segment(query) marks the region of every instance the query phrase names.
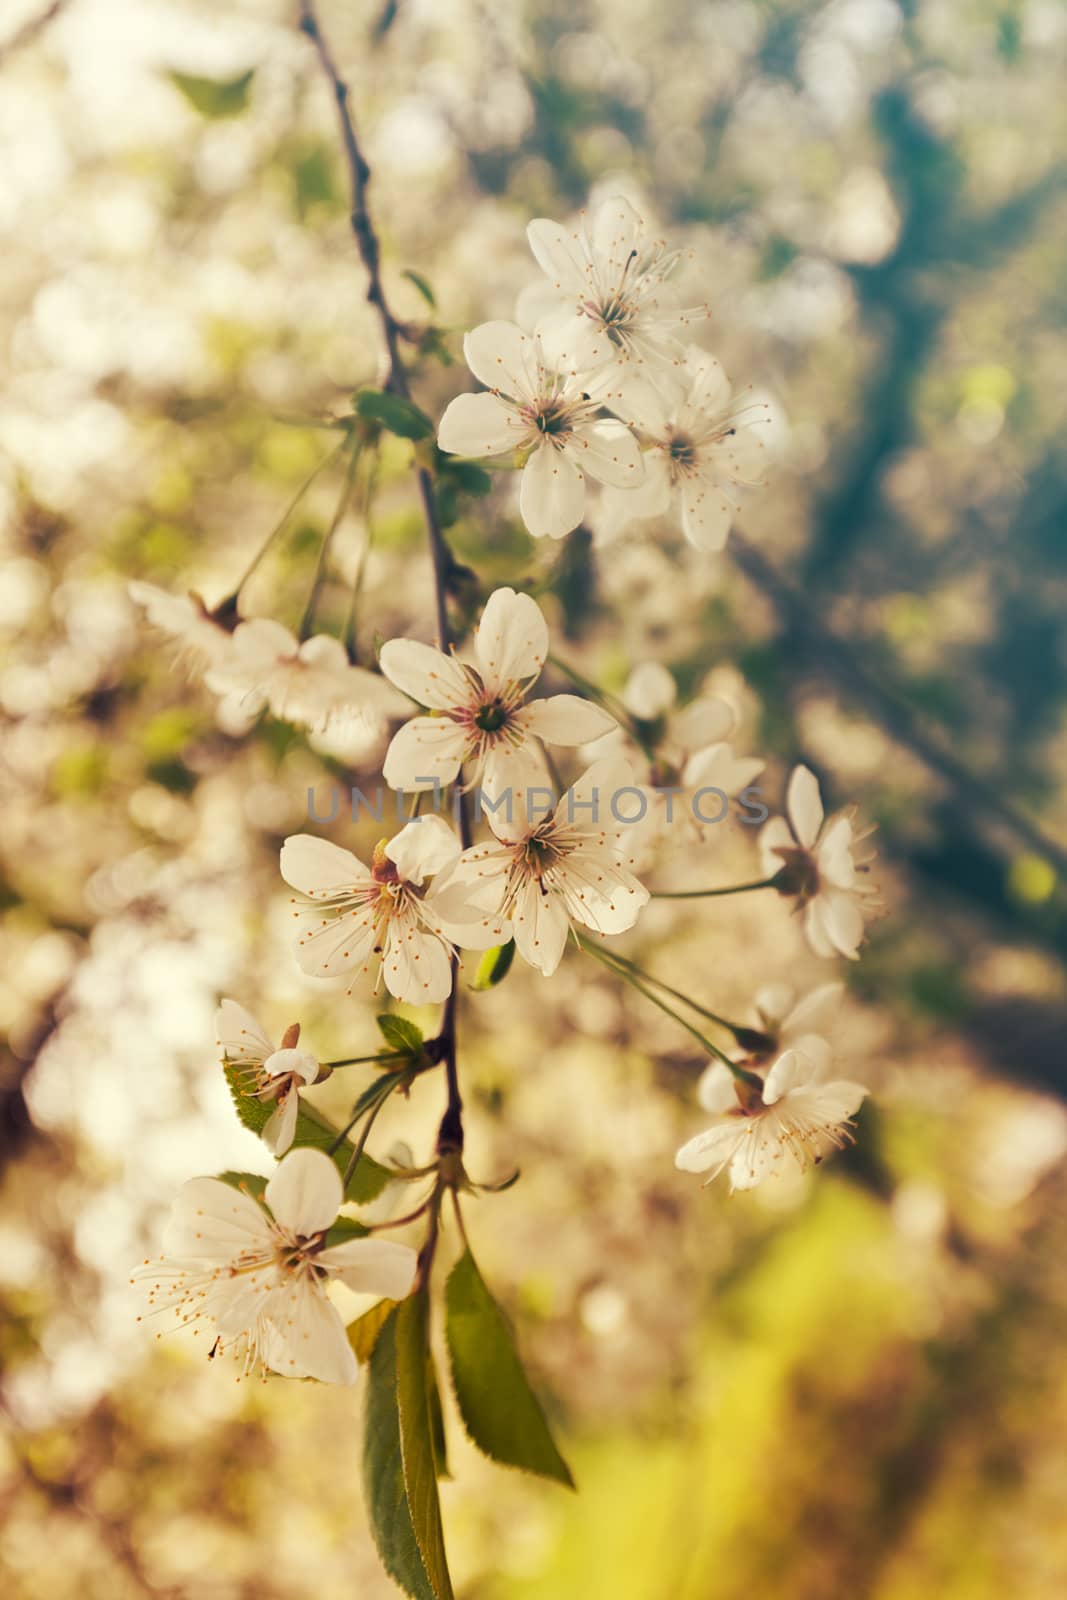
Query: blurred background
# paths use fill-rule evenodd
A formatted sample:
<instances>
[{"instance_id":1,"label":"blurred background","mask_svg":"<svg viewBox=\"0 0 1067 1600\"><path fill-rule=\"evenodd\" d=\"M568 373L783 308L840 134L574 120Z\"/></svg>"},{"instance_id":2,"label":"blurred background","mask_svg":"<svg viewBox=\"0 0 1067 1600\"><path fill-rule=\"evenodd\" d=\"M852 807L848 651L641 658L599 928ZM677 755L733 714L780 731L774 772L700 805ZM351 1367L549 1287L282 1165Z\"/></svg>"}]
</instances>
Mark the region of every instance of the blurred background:
<instances>
[{"instance_id":1,"label":"blurred background","mask_svg":"<svg viewBox=\"0 0 1067 1600\"><path fill-rule=\"evenodd\" d=\"M1057 0L366 0L321 0L374 170L372 195L399 314L430 315L406 268L429 280L443 336L415 387L432 415L465 383L460 330L510 308L532 275L524 225L621 190L694 252L689 274L715 311L705 342L774 409L775 473L718 563L647 524L604 549L584 529L552 549L526 539L506 487L448 504L452 545L486 585L521 579L537 592L568 657L618 690L636 662L665 660L686 695L708 682L744 705L743 748L766 754L771 805L797 758L875 822L887 915L844 975L805 955L788 910L764 896L651 908L623 948L717 1010L746 1015L757 983L848 980L836 1043L845 1074L871 1085L856 1148L803 1183L734 1198L673 1171L674 1148L701 1125L686 1035L575 954L551 984L518 964L501 990L463 1002L463 1065L473 1174L523 1180L470 1208L468 1227L486 1275L509 1310L578 1477L579 1496L491 1467L449 1426L454 1479L442 1488L457 1590L465 1599L782 1600L1058 1600L1067 1590L1067 1174L1067 538L1067 161L1067 12ZM378 338L352 244L331 99L285 0L72 0L56 6L4 0L0 22L1 631L0 1029L3 1568L18 1600L389 1596L359 1505L359 1397L299 1383L248 1384L136 1326L126 1282L188 1175L266 1164L231 1112L213 1048L216 996L231 992L278 1034L297 1016L321 1059L375 1048L372 1008L301 978L291 953L277 847L306 824L306 788L379 770L381 744L339 754L268 718L241 740L126 598L130 577L222 599L334 441L313 419L345 409L356 385L380 380ZM383 451L357 629L364 660L380 635L430 632L431 583L404 444ZM242 596L244 610L298 623L339 484L327 467ZM401 1138L424 1160L440 1113L440 1085L429 1080L379 1123L378 1154ZM752 831L729 826L683 863L689 882L751 877ZM339 533L320 623L339 631L368 522L359 507ZM339 1073L316 1097L340 1118L360 1081ZM323 832L364 850L374 837L340 821Z\"/></svg>"}]
</instances>

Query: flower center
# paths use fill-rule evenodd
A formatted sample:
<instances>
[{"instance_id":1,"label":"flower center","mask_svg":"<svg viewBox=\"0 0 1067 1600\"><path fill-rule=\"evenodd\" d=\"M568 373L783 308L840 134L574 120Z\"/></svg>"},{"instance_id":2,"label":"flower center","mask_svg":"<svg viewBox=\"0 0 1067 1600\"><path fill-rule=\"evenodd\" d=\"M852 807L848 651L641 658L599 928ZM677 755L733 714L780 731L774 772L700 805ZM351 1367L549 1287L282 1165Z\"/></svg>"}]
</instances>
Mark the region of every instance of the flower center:
<instances>
[{"instance_id":1,"label":"flower center","mask_svg":"<svg viewBox=\"0 0 1067 1600\"><path fill-rule=\"evenodd\" d=\"M508 720L509 714L508 708L499 697L495 697L482 705L475 714L474 719L475 726L484 732L493 733L504 727Z\"/></svg>"},{"instance_id":2,"label":"flower center","mask_svg":"<svg viewBox=\"0 0 1067 1600\"><path fill-rule=\"evenodd\" d=\"M534 417L534 424L538 431L545 435L557 437L570 432L570 409L558 402L549 402Z\"/></svg>"},{"instance_id":3,"label":"flower center","mask_svg":"<svg viewBox=\"0 0 1067 1600\"><path fill-rule=\"evenodd\" d=\"M683 470L690 468L696 465L697 456L695 447L691 439L687 435L678 433L672 436L668 448L668 454L672 465Z\"/></svg>"}]
</instances>

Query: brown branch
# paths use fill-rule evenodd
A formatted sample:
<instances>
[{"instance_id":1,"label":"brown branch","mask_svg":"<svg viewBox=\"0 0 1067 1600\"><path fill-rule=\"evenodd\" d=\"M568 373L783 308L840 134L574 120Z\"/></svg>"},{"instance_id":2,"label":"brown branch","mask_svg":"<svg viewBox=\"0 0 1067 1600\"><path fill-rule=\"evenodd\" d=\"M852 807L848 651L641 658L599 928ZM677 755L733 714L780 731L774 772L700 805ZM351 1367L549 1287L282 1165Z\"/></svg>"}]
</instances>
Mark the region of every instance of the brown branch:
<instances>
[{"instance_id":1,"label":"brown branch","mask_svg":"<svg viewBox=\"0 0 1067 1600\"><path fill-rule=\"evenodd\" d=\"M402 326L392 312L382 283L380 243L367 201L371 170L360 145L350 104L350 93L319 23L313 0L299 0L300 27L313 45L335 100L349 177L351 201L350 226L368 279L367 300L377 311L387 353L389 368L385 388L410 401L410 384L400 353ZM416 466L416 479L433 563L438 647L447 652L453 643L447 612L447 589L454 562L440 524L432 474L425 466ZM438 1043L445 1066L448 1100L438 1139L439 1151L463 1151L462 1105L456 1059L456 1018L458 979L458 955L452 955L452 989L445 1006ZM465 795L460 795L459 828L463 848L471 844L471 823Z\"/></svg>"},{"instance_id":2,"label":"brown branch","mask_svg":"<svg viewBox=\"0 0 1067 1600\"><path fill-rule=\"evenodd\" d=\"M0 66L4 65L11 56L34 41L60 14L69 4L71 0L51 0L50 4L38 15L29 19L4 43L0 47Z\"/></svg>"}]
</instances>

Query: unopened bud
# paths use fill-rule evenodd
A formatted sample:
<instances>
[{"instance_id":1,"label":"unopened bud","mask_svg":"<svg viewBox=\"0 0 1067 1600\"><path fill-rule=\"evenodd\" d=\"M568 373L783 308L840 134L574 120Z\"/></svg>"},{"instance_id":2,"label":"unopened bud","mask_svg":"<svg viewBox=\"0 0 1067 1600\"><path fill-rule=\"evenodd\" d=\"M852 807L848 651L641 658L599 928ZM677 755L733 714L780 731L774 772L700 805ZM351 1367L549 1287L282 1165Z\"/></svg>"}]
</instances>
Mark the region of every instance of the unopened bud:
<instances>
[{"instance_id":1,"label":"unopened bud","mask_svg":"<svg viewBox=\"0 0 1067 1600\"><path fill-rule=\"evenodd\" d=\"M301 1029L301 1024L297 1022L290 1025L285 1031L281 1040L280 1049L292 1049L296 1047L299 1040Z\"/></svg>"}]
</instances>

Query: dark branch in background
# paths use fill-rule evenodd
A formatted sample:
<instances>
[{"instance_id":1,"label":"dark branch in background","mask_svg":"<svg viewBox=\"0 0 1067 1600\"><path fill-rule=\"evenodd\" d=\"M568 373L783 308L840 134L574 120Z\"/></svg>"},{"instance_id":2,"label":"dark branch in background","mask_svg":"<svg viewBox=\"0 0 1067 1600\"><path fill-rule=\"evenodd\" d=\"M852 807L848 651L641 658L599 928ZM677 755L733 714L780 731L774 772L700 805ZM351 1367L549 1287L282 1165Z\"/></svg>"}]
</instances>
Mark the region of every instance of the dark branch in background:
<instances>
[{"instance_id":1,"label":"dark branch in background","mask_svg":"<svg viewBox=\"0 0 1067 1600\"><path fill-rule=\"evenodd\" d=\"M783 577L759 550L736 529L731 534L731 547L741 571L771 602L787 635L814 667L824 669L840 688L862 704L895 742L914 753L925 765L950 783L968 810L984 814L1009 827L1028 847L1067 873L1067 848L1051 838L1001 794L994 784L975 775L922 727L918 715L904 699L881 684L858 657L851 644L837 636L817 614L808 598Z\"/></svg>"},{"instance_id":2,"label":"dark branch in background","mask_svg":"<svg viewBox=\"0 0 1067 1600\"><path fill-rule=\"evenodd\" d=\"M69 5L70 0L54 0L38 15L27 20L6 42L0 43L0 66L4 65L15 53L32 43Z\"/></svg>"},{"instance_id":3,"label":"dark branch in background","mask_svg":"<svg viewBox=\"0 0 1067 1600\"><path fill-rule=\"evenodd\" d=\"M384 388L410 401L411 389L399 350L404 328L391 311L382 283L380 242L368 207L367 191L372 173L360 146L350 105L350 93L319 24L313 0L300 0L300 27L314 45L321 67L331 86L336 104L351 187L350 225L368 278L367 300L378 312L390 367ZM433 562L438 643L447 652L453 643L447 612L448 585L454 563L440 524L432 475L425 466L416 465L416 477ZM452 955L452 989L445 1006L438 1042L446 1072L448 1104L438 1135L439 1151L463 1151L462 1105L456 1061L456 1018L458 979L458 956ZM471 844L471 823L465 797L461 795L459 810L460 837L464 849Z\"/></svg>"}]
</instances>

